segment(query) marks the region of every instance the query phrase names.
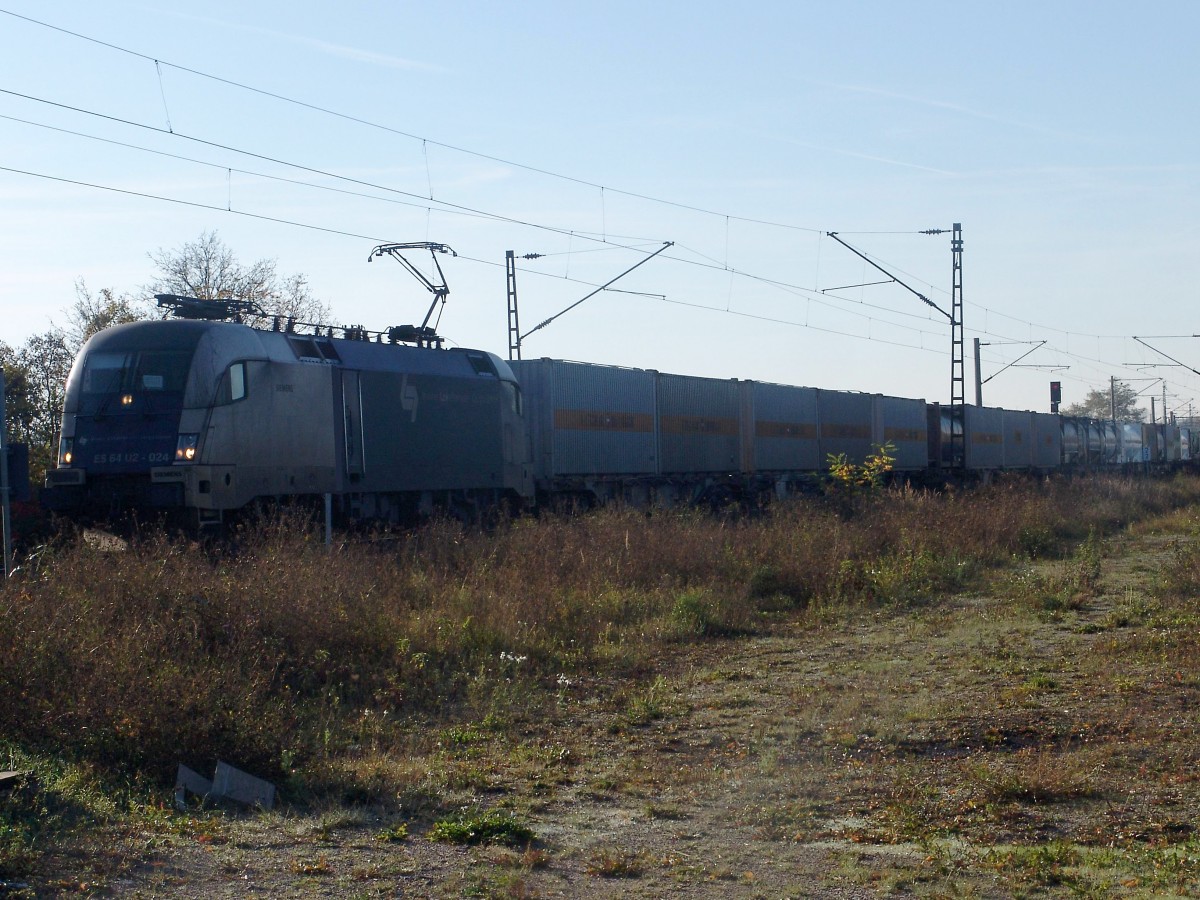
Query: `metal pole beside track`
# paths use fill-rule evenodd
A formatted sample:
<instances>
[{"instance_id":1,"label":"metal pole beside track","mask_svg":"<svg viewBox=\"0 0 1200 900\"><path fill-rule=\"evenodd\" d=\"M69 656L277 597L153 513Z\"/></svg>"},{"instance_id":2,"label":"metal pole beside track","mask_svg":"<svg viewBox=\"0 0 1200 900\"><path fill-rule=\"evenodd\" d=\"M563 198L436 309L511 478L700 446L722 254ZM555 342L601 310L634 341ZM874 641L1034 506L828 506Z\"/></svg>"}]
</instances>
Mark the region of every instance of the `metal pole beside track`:
<instances>
[{"instance_id":1,"label":"metal pole beside track","mask_svg":"<svg viewBox=\"0 0 1200 900\"><path fill-rule=\"evenodd\" d=\"M6 427L5 380L3 370L0 368L0 524L2 532L3 552L3 575L6 580L12 570L12 553L9 474L7 450Z\"/></svg>"}]
</instances>

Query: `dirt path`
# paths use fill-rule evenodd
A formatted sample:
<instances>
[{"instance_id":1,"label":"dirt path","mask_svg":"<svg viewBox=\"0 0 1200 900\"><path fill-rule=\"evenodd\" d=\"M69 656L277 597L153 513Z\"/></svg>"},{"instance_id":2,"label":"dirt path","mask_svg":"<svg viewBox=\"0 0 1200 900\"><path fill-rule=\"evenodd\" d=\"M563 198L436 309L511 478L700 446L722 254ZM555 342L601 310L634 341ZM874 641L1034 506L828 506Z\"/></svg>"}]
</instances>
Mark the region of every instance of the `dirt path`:
<instances>
[{"instance_id":1,"label":"dirt path","mask_svg":"<svg viewBox=\"0 0 1200 900\"><path fill-rule=\"evenodd\" d=\"M639 687L578 683L552 726L531 724L516 745L467 747L452 763L475 773L457 788L463 800L518 809L538 836L532 849L455 846L429 841L422 825L404 840L382 841L377 836L391 821L358 807L225 818L212 832L194 829L163 840L147 862L110 886L121 897L623 896L743 897L1011 896L1015 893L1149 895L1159 893L1158 862L1194 854L1191 831L1198 798L1196 784L1167 777L1197 753L1194 676L1165 680L1164 648L1129 662L1122 651L1154 640L1155 620L1129 621L1120 611L1141 608L1169 550L1168 539L1142 536L1108 548L1098 591L1060 611L1026 598L972 596L895 608L809 615L761 634L687 644ZM1193 891L1195 872L1182 866L1167 886L1181 895ZM1067 562L1028 568L1048 585ZM1137 770L1147 781L1125 791Z\"/></svg>"}]
</instances>

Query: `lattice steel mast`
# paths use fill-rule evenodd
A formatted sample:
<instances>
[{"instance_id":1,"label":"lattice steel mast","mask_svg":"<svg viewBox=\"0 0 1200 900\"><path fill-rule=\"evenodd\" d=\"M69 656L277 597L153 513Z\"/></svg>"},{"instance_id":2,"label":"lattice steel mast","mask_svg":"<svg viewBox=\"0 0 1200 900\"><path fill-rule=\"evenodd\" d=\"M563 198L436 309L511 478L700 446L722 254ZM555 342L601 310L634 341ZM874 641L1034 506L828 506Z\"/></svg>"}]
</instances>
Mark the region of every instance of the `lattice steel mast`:
<instances>
[{"instance_id":1,"label":"lattice steel mast","mask_svg":"<svg viewBox=\"0 0 1200 900\"><path fill-rule=\"evenodd\" d=\"M506 267L508 310L509 360L521 360L521 345L518 312L515 258L514 251L510 250L506 252Z\"/></svg>"},{"instance_id":2,"label":"lattice steel mast","mask_svg":"<svg viewBox=\"0 0 1200 900\"><path fill-rule=\"evenodd\" d=\"M963 327L962 240L960 223L954 223L952 230L952 298L951 321L952 344L951 381L951 467L956 468L965 468L965 372Z\"/></svg>"},{"instance_id":3,"label":"lattice steel mast","mask_svg":"<svg viewBox=\"0 0 1200 900\"><path fill-rule=\"evenodd\" d=\"M924 303L939 312L950 321L952 346L949 462L950 468L965 469L965 372L963 326L962 271L962 251L961 223L954 223L952 230L952 305L949 313L928 297L910 286L864 254L841 239L836 232L825 232L829 236L899 285L915 295ZM931 235L944 234L946 229L928 229L919 233Z\"/></svg>"}]
</instances>

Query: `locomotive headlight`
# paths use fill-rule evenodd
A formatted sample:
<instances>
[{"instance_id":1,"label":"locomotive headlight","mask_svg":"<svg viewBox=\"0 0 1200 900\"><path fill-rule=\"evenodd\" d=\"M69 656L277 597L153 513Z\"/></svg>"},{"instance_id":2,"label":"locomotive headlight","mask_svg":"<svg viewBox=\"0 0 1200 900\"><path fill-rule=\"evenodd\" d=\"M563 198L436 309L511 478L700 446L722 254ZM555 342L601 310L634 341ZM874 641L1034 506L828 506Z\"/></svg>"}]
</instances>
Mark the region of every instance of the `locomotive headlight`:
<instances>
[{"instance_id":1,"label":"locomotive headlight","mask_svg":"<svg viewBox=\"0 0 1200 900\"><path fill-rule=\"evenodd\" d=\"M175 458L176 462L193 462L196 456L198 441L198 434L180 434L178 438L177 447L175 453Z\"/></svg>"},{"instance_id":2,"label":"locomotive headlight","mask_svg":"<svg viewBox=\"0 0 1200 900\"><path fill-rule=\"evenodd\" d=\"M68 467L72 464L73 456L73 438L69 437L64 437L60 439L59 467Z\"/></svg>"},{"instance_id":3,"label":"locomotive headlight","mask_svg":"<svg viewBox=\"0 0 1200 900\"><path fill-rule=\"evenodd\" d=\"M120 399L122 406L129 406L133 404L133 399L134 399L132 394L123 394Z\"/></svg>"}]
</instances>

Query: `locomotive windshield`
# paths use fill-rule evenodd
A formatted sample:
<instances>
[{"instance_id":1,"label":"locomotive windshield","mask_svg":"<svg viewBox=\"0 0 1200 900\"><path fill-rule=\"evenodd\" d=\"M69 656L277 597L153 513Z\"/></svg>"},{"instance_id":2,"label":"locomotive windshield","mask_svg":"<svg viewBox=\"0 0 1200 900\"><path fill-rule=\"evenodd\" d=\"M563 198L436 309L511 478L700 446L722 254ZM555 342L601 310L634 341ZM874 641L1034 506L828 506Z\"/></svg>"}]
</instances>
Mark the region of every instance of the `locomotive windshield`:
<instances>
[{"instance_id":1,"label":"locomotive windshield","mask_svg":"<svg viewBox=\"0 0 1200 900\"><path fill-rule=\"evenodd\" d=\"M85 362L82 386L83 393L104 395L125 392L183 392L191 361L191 353L178 351L132 351L128 352L97 352L90 354Z\"/></svg>"}]
</instances>

